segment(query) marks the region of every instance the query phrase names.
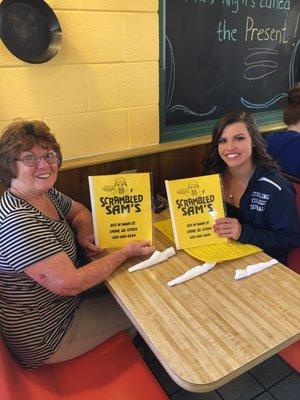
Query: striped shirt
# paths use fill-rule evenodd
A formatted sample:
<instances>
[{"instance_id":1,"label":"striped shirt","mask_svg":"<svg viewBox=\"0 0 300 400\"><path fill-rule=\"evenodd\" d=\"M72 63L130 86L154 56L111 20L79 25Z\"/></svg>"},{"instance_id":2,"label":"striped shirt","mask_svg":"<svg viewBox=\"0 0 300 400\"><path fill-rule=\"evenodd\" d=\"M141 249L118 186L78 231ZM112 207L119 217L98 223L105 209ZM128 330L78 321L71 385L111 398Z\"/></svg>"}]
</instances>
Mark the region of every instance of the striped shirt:
<instances>
[{"instance_id":1,"label":"striped shirt","mask_svg":"<svg viewBox=\"0 0 300 400\"><path fill-rule=\"evenodd\" d=\"M71 207L71 199L51 187L47 194L57 210L60 217L59 221L53 220L45 215L25 201L13 195L7 190L3 195L0 201L0 327L3 338L12 352L25 366L30 368L37 367L49 358L56 350L61 340L72 321L74 313L80 301L80 296L59 296L49 291L24 273L24 269L33 264L59 252L64 251L76 266L76 247L73 233L65 218Z\"/></svg>"}]
</instances>

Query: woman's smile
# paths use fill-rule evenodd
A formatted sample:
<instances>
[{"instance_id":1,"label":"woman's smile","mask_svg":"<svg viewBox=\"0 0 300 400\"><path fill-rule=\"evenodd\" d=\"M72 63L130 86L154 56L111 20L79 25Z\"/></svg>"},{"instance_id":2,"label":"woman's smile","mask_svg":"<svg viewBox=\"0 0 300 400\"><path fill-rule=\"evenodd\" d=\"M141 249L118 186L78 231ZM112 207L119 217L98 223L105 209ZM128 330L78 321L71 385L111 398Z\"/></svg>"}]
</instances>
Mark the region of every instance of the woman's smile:
<instances>
[{"instance_id":1,"label":"woman's smile","mask_svg":"<svg viewBox=\"0 0 300 400\"><path fill-rule=\"evenodd\" d=\"M51 175L51 173L45 173L37 175L37 178L42 179L48 179Z\"/></svg>"},{"instance_id":2,"label":"woman's smile","mask_svg":"<svg viewBox=\"0 0 300 400\"><path fill-rule=\"evenodd\" d=\"M241 166L246 165L252 164L252 140L249 132L246 126L243 122L238 122L229 125L225 127L219 140L218 150L220 156L229 168L243 167Z\"/></svg>"},{"instance_id":3,"label":"woman's smile","mask_svg":"<svg viewBox=\"0 0 300 400\"><path fill-rule=\"evenodd\" d=\"M239 156L239 154L237 153L230 154L232 153L228 154L227 153L226 157L231 158L235 158Z\"/></svg>"},{"instance_id":4,"label":"woman's smile","mask_svg":"<svg viewBox=\"0 0 300 400\"><path fill-rule=\"evenodd\" d=\"M54 184L57 178L58 166L57 162L48 163L45 158L52 150L48 148L48 150L38 145L34 145L29 151L23 151L17 161L17 177L12 180L12 190L17 189L23 193L27 193L27 197L34 196L44 195ZM25 159L27 163L32 160L32 156L35 160L37 156L39 162L35 165L26 165L21 159Z\"/></svg>"}]
</instances>

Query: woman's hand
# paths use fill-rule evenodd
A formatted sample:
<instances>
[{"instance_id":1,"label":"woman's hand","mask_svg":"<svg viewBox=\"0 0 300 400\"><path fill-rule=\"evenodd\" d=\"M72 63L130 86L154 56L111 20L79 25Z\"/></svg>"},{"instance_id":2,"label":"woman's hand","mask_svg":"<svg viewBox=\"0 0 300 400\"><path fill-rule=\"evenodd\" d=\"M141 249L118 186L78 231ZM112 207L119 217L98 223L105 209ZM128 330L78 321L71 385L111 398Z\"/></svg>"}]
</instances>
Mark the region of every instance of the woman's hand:
<instances>
[{"instance_id":1,"label":"woman's hand","mask_svg":"<svg viewBox=\"0 0 300 400\"><path fill-rule=\"evenodd\" d=\"M214 226L213 227L215 233L220 237L226 237L231 238L235 240L238 240L241 234L242 228L241 224L239 222L236 218L232 218L226 217L225 218L221 218L217 219Z\"/></svg>"},{"instance_id":2,"label":"woman's hand","mask_svg":"<svg viewBox=\"0 0 300 400\"><path fill-rule=\"evenodd\" d=\"M88 258L89 257L94 257L102 253L103 250L98 247L95 243L94 235L87 235L89 236L82 235L78 234L80 235L77 235L77 240L79 244L84 250Z\"/></svg>"},{"instance_id":3,"label":"woman's hand","mask_svg":"<svg viewBox=\"0 0 300 400\"><path fill-rule=\"evenodd\" d=\"M123 248L123 250L127 258L150 255L151 254L155 251L155 247L150 245L150 242L147 240L143 240L145 241L133 242L127 245Z\"/></svg>"}]
</instances>

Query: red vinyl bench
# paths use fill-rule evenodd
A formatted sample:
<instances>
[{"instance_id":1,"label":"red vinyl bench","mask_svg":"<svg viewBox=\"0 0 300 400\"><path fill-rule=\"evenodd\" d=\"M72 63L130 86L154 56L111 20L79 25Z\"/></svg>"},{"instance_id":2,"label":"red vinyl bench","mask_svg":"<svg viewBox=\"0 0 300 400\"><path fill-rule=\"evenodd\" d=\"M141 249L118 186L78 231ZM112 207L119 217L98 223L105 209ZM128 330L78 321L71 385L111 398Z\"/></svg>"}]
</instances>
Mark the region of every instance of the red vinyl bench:
<instances>
[{"instance_id":1,"label":"red vinyl bench","mask_svg":"<svg viewBox=\"0 0 300 400\"><path fill-rule=\"evenodd\" d=\"M143 360L125 332L120 332L96 348L81 356L65 362L42 366L34 370L25 369L21 364L14 359L6 347L2 339L0 339L0 399L5 400L135 400L168 400L167 396Z\"/></svg>"},{"instance_id":2,"label":"red vinyl bench","mask_svg":"<svg viewBox=\"0 0 300 400\"><path fill-rule=\"evenodd\" d=\"M298 372L300 372L300 341L296 342L287 348L279 352L279 356L283 359L290 365ZM300 274L300 246L290 252L288 256L288 260L287 264L289 268ZM284 175L291 180L294 186L296 193L296 201L298 210L300 216L300 180L290 176Z\"/></svg>"},{"instance_id":3,"label":"red vinyl bench","mask_svg":"<svg viewBox=\"0 0 300 400\"><path fill-rule=\"evenodd\" d=\"M300 274L300 247L298 247L290 252L288 256L288 263L287 263L289 268ZM298 179L290 177L291 176L285 176L287 177L291 180L294 186L296 194L296 202L299 215L300 217L300 182Z\"/></svg>"},{"instance_id":4,"label":"red vinyl bench","mask_svg":"<svg viewBox=\"0 0 300 400\"><path fill-rule=\"evenodd\" d=\"M289 252L287 266L291 269L300 274L300 247L297 248Z\"/></svg>"},{"instance_id":5,"label":"red vinyl bench","mask_svg":"<svg viewBox=\"0 0 300 400\"><path fill-rule=\"evenodd\" d=\"M300 341L297 341L297 342L278 353L280 357L299 373L300 373Z\"/></svg>"},{"instance_id":6,"label":"red vinyl bench","mask_svg":"<svg viewBox=\"0 0 300 400\"><path fill-rule=\"evenodd\" d=\"M278 353L281 358L289 364L293 368L298 372L300 373L300 341L298 341L295 343ZM300 274L300 248L298 247L290 252L288 256L288 267L293 270L297 273ZM300 210L300 206L298 206L299 211ZM297 197L300 198L300 196Z\"/></svg>"}]
</instances>

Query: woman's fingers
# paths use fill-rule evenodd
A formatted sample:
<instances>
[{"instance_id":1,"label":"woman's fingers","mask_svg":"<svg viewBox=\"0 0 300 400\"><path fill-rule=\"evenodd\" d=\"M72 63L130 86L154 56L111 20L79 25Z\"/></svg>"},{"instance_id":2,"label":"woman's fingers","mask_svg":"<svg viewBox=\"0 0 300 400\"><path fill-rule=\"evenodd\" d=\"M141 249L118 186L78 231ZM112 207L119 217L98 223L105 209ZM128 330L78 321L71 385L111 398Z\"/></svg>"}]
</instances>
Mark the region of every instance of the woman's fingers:
<instances>
[{"instance_id":1,"label":"woman's fingers","mask_svg":"<svg viewBox=\"0 0 300 400\"><path fill-rule=\"evenodd\" d=\"M213 228L216 234L221 237L225 237L232 238L236 240L240 237L241 231L241 226L237 219L233 218L229 218L225 217L226 218L221 218L217 220Z\"/></svg>"},{"instance_id":2,"label":"woman's fingers","mask_svg":"<svg viewBox=\"0 0 300 400\"><path fill-rule=\"evenodd\" d=\"M125 246L124 249L129 257L140 256L152 254L155 250L154 246L151 246L149 241L147 241L143 240L145 241L133 242Z\"/></svg>"}]
</instances>

